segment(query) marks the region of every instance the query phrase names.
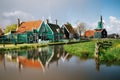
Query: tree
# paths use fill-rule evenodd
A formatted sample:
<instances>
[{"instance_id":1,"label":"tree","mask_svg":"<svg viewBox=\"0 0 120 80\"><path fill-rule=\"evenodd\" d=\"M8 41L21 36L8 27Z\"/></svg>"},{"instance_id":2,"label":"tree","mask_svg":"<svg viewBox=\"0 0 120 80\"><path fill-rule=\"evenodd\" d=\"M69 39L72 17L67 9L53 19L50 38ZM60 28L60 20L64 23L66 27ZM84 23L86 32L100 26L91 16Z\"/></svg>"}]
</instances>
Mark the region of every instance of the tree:
<instances>
[{"instance_id":1,"label":"tree","mask_svg":"<svg viewBox=\"0 0 120 80\"><path fill-rule=\"evenodd\" d=\"M66 25L72 26L71 23L67 22Z\"/></svg>"},{"instance_id":2,"label":"tree","mask_svg":"<svg viewBox=\"0 0 120 80\"><path fill-rule=\"evenodd\" d=\"M8 25L5 30L4 32L5 34L11 31L15 31L17 27L17 24L10 24L12 25Z\"/></svg>"},{"instance_id":3,"label":"tree","mask_svg":"<svg viewBox=\"0 0 120 80\"><path fill-rule=\"evenodd\" d=\"M0 26L0 37L3 33L2 28Z\"/></svg>"},{"instance_id":4,"label":"tree","mask_svg":"<svg viewBox=\"0 0 120 80\"><path fill-rule=\"evenodd\" d=\"M80 37L81 37L81 34L86 31L86 23L82 22L78 24L77 27L77 31Z\"/></svg>"}]
</instances>

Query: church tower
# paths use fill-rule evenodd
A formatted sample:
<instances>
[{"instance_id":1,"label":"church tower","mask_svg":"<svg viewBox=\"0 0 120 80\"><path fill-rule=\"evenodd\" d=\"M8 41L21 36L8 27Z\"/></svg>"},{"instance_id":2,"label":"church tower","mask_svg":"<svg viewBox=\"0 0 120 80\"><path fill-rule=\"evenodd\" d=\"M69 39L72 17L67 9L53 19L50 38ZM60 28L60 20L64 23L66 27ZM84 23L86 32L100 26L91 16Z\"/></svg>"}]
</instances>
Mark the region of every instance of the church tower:
<instances>
[{"instance_id":1,"label":"church tower","mask_svg":"<svg viewBox=\"0 0 120 80\"><path fill-rule=\"evenodd\" d=\"M98 23L97 29L99 30L103 29L103 23L102 16L100 16L100 21Z\"/></svg>"}]
</instances>

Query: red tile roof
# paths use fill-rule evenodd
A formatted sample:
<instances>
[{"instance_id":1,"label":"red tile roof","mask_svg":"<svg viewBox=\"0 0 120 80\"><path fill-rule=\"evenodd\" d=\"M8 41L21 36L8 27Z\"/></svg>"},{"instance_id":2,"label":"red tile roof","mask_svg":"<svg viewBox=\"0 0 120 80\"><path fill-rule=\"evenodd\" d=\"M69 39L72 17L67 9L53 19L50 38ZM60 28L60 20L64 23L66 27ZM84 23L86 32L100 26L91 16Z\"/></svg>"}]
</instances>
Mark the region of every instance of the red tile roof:
<instances>
[{"instance_id":1,"label":"red tile roof","mask_svg":"<svg viewBox=\"0 0 120 80\"><path fill-rule=\"evenodd\" d=\"M95 32L102 32L102 29L98 30L96 28Z\"/></svg>"},{"instance_id":2,"label":"red tile roof","mask_svg":"<svg viewBox=\"0 0 120 80\"><path fill-rule=\"evenodd\" d=\"M4 58L4 55L0 54L0 64L1 64Z\"/></svg>"},{"instance_id":3,"label":"red tile roof","mask_svg":"<svg viewBox=\"0 0 120 80\"><path fill-rule=\"evenodd\" d=\"M32 21L26 22L22 22L18 28L16 32L17 33L23 33L27 31L32 31L34 29L38 29L42 23L42 20L38 20L36 21Z\"/></svg>"},{"instance_id":4,"label":"red tile roof","mask_svg":"<svg viewBox=\"0 0 120 80\"><path fill-rule=\"evenodd\" d=\"M43 66L44 65L40 64L42 63L37 60L28 59L24 57L18 57L19 64L20 62L23 67L36 68L41 68L42 70Z\"/></svg>"},{"instance_id":5,"label":"red tile roof","mask_svg":"<svg viewBox=\"0 0 120 80\"><path fill-rule=\"evenodd\" d=\"M85 32L84 36L87 37L93 37L94 35L95 30L89 30Z\"/></svg>"}]
</instances>

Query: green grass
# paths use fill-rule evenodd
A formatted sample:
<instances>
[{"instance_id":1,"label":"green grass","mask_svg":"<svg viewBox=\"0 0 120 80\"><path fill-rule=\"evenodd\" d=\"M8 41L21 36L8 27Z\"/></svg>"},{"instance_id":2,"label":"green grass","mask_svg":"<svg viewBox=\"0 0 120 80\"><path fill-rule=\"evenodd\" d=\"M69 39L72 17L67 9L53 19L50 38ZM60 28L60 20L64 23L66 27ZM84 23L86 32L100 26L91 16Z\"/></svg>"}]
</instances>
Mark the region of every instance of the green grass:
<instances>
[{"instance_id":1,"label":"green grass","mask_svg":"<svg viewBox=\"0 0 120 80\"><path fill-rule=\"evenodd\" d=\"M68 52L73 55L75 55L81 58L85 58L83 57L87 58L85 57L90 58L94 58L95 43L99 40L93 40L89 42L77 43L79 44L66 45L65 44L64 49ZM112 46L107 49L102 49L100 53L101 55L100 56L100 60L103 61L112 61L110 62L115 61L120 61L120 40L114 39L108 39L106 40L112 42ZM102 41L104 40L100 40L98 41Z\"/></svg>"},{"instance_id":2,"label":"green grass","mask_svg":"<svg viewBox=\"0 0 120 80\"><path fill-rule=\"evenodd\" d=\"M92 41L88 42L84 42L76 44L66 45L64 47L65 50L71 54L81 57L85 57L83 56L87 57L85 56L91 57L95 57L93 56L94 52L95 44L96 41Z\"/></svg>"},{"instance_id":3,"label":"green grass","mask_svg":"<svg viewBox=\"0 0 120 80\"><path fill-rule=\"evenodd\" d=\"M111 40L112 44L113 43L112 47L111 47L103 52L101 56L100 55L100 59L101 63L108 63L110 66L110 63L119 64L120 66L120 40Z\"/></svg>"},{"instance_id":4,"label":"green grass","mask_svg":"<svg viewBox=\"0 0 120 80\"><path fill-rule=\"evenodd\" d=\"M11 44L8 45L8 44L4 46L6 47L0 46L0 51L4 51L13 50L18 50L27 49L31 49L40 47L47 46L46 44L19 44L15 45Z\"/></svg>"}]
</instances>

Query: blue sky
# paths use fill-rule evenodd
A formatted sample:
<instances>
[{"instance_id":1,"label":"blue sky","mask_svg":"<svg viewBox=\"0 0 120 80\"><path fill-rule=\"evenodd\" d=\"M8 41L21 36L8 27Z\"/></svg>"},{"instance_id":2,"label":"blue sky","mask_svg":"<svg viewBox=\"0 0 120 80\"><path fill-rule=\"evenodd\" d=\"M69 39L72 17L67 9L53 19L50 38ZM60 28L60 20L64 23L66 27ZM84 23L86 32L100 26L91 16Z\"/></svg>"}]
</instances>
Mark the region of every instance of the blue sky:
<instances>
[{"instance_id":1,"label":"blue sky","mask_svg":"<svg viewBox=\"0 0 120 80\"><path fill-rule=\"evenodd\" d=\"M70 22L73 26L77 26L75 25L80 22L84 22L87 24L87 28L89 29L93 29L96 28L97 24L97 23L99 20L100 15L102 15L104 20L104 28L106 28L107 29L109 33L120 33L120 9L119 11L120 5L120 0L1 0L0 5L0 25L3 29L4 27L10 24L17 23L17 18L20 18L21 21L36 20L41 19L45 20L46 19L51 19L49 20L53 23L55 23L55 19L57 19L59 24L60 25L65 24L63 23Z\"/></svg>"}]
</instances>

